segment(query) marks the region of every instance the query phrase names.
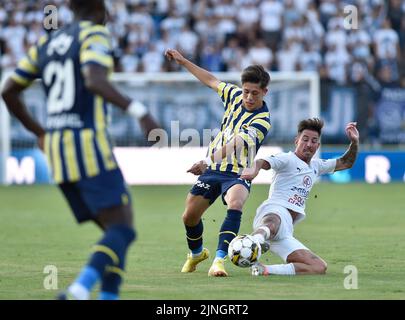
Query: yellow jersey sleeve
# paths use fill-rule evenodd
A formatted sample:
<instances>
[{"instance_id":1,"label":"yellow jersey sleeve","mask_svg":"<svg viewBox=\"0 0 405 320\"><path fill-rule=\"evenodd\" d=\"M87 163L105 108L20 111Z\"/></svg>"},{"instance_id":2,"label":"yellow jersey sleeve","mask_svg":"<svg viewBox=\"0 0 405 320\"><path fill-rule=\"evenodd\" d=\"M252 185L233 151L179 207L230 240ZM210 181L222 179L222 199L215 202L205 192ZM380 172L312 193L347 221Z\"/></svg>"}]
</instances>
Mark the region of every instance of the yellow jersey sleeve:
<instances>
[{"instance_id":1,"label":"yellow jersey sleeve","mask_svg":"<svg viewBox=\"0 0 405 320\"><path fill-rule=\"evenodd\" d=\"M79 37L81 43L80 52L80 62L81 66L90 63L94 63L102 66L106 68L110 71L113 69L114 61L113 63L112 48L110 38L110 34L106 27L101 25L91 25L83 28L80 32Z\"/></svg>"},{"instance_id":2,"label":"yellow jersey sleeve","mask_svg":"<svg viewBox=\"0 0 405 320\"><path fill-rule=\"evenodd\" d=\"M11 77L14 81L23 86L28 86L36 79L40 77L38 65L38 50L37 46L32 46L29 50L26 56L19 61L17 67L14 71Z\"/></svg>"},{"instance_id":3,"label":"yellow jersey sleeve","mask_svg":"<svg viewBox=\"0 0 405 320\"><path fill-rule=\"evenodd\" d=\"M227 110L234 104L235 98L241 95L242 94L242 90L237 86L233 84L222 82L218 85L217 92L221 99L224 105L225 110Z\"/></svg>"},{"instance_id":4,"label":"yellow jersey sleeve","mask_svg":"<svg viewBox=\"0 0 405 320\"><path fill-rule=\"evenodd\" d=\"M36 45L30 47L28 51L26 56L19 61L16 68L11 76L13 80L23 86L28 86L36 79L41 77L39 68L38 63L38 51L41 46L47 41L48 37L47 35L42 35L39 39Z\"/></svg>"}]
</instances>

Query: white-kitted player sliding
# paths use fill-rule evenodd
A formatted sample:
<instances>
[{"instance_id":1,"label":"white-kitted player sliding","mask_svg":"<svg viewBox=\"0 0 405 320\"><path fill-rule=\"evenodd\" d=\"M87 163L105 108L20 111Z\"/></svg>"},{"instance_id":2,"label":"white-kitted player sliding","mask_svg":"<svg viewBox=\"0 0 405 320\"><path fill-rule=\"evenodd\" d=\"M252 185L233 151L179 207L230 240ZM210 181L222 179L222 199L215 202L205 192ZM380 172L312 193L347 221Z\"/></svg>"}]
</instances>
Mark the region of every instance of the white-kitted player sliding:
<instances>
[{"instance_id":1,"label":"white-kitted player sliding","mask_svg":"<svg viewBox=\"0 0 405 320\"><path fill-rule=\"evenodd\" d=\"M355 121L348 123L346 127L346 133L351 142L349 148L339 159L312 159L320 145L321 132L323 125L323 121L317 118L302 120L298 126L298 132L295 142L296 147L294 152L282 153L257 160L252 168L245 169L241 175L241 179L253 180L262 168L266 170L272 169L276 172L270 187L269 196L258 208L253 223L253 238L259 242L262 248L262 253L268 250L282 258L287 263L276 265L265 265L258 262L252 266L252 275L266 275L325 274L327 267L326 262L311 251L293 236L294 225L305 218L305 204L314 183L320 175L351 168L355 161L358 152L359 136Z\"/></svg>"}]
</instances>

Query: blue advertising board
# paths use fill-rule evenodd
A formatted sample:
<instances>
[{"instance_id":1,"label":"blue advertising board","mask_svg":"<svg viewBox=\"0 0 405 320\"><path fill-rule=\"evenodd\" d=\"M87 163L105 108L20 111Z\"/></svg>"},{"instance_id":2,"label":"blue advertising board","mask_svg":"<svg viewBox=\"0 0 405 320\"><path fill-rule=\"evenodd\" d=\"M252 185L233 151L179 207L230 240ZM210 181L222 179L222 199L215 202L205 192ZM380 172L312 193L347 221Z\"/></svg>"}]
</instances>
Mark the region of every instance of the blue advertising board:
<instances>
[{"instance_id":1,"label":"blue advertising board","mask_svg":"<svg viewBox=\"0 0 405 320\"><path fill-rule=\"evenodd\" d=\"M355 181L360 182L364 181L368 183L384 183L405 181L405 152L393 151L364 151L359 153L356 161L354 165L351 169L337 172L333 174L325 176L324 180L340 183L345 183ZM344 152L344 149L340 152L322 152L321 157L322 159L336 158L340 157Z\"/></svg>"}]
</instances>

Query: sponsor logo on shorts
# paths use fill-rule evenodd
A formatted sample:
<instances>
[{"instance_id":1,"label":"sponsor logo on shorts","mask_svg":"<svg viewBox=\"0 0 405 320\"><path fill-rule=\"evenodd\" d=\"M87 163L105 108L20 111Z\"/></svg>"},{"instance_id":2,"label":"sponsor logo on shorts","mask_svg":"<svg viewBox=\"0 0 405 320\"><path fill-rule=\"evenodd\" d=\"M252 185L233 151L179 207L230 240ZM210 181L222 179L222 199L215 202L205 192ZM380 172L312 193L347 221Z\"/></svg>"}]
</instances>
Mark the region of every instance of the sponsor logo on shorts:
<instances>
[{"instance_id":1,"label":"sponsor logo on shorts","mask_svg":"<svg viewBox=\"0 0 405 320\"><path fill-rule=\"evenodd\" d=\"M195 186L206 189L207 190L211 189L210 188L210 185L199 180L197 180L197 183L196 181Z\"/></svg>"}]
</instances>

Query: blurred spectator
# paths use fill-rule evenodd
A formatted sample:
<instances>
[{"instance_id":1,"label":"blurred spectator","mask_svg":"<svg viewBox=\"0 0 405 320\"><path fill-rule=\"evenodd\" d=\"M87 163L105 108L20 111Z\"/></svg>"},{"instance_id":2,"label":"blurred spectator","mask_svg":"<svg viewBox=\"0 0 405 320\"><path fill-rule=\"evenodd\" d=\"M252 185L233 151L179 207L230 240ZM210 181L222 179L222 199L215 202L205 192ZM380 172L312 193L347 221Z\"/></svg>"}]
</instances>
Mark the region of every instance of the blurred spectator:
<instances>
[{"instance_id":1,"label":"blurred spectator","mask_svg":"<svg viewBox=\"0 0 405 320\"><path fill-rule=\"evenodd\" d=\"M374 35L374 42L376 58L379 59L399 59L401 55L399 45L399 37L397 33L391 28L391 22L386 18L383 23L381 28L376 31Z\"/></svg>"},{"instance_id":2,"label":"blurred spectator","mask_svg":"<svg viewBox=\"0 0 405 320\"><path fill-rule=\"evenodd\" d=\"M226 45L222 51L222 59L224 63L224 71L239 71L244 68L242 68L242 64L244 53L243 49L239 47L238 39L234 37L234 38L229 39L227 46Z\"/></svg>"},{"instance_id":3,"label":"blurred spectator","mask_svg":"<svg viewBox=\"0 0 405 320\"><path fill-rule=\"evenodd\" d=\"M219 46L213 45L208 44L203 46L200 58L200 64L202 68L210 70L216 72L222 71L223 69L221 53Z\"/></svg>"},{"instance_id":4,"label":"blurred spectator","mask_svg":"<svg viewBox=\"0 0 405 320\"><path fill-rule=\"evenodd\" d=\"M330 80L334 81L338 84L342 85L346 83L347 77L347 69L349 62L350 64L351 59L345 48L338 49L338 47L334 44L329 47L327 52L325 56L325 66L326 64L327 75Z\"/></svg>"},{"instance_id":5,"label":"blurred spectator","mask_svg":"<svg viewBox=\"0 0 405 320\"><path fill-rule=\"evenodd\" d=\"M259 64L268 69L269 70L271 69L271 65L273 61L273 54L271 50L266 45L264 40L262 39L257 39L253 44L249 50L249 54L251 62L254 64Z\"/></svg>"},{"instance_id":6,"label":"blurred spectator","mask_svg":"<svg viewBox=\"0 0 405 320\"><path fill-rule=\"evenodd\" d=\"M308 43L306 43L304 47L304 51L300 54L298 58L298 62L299 70L304 71L317 71L319 70L322 63L322 57L319 51L315 49L313 45Z\"/></svg>"},{"instance_id":7,"label":"blurred spectator","mask_svg":"<svg viewBox=\"0 0 405 320\"><path fill-rule=\"evenodd\" d=\"M127 45L124 51L124 55L120 58L121 70L123 72L136 72L138 71L139 61L138 57L135 54L135 47L132 45Z\"/></svg>"},{"instance_id":8,"label":"blurred spectator","mask_svg":"<svg viewBox=\"0 0 405 320\"><path fill-rule=\"evenodd\" d=\"M277 52L276 56L278 68L278 71L284 71L288 72L293 71L297 69L298 52L292 48L293 39L289 41L284 43L284 45L282 49Z\"/></svg>"},{"instance_id":9,"label":"blurred spectator","mask_svg":"<svg viewBox=\"0 0 405 320\"><path fill-rule=\"evenodd\" d=\"M275 0L266 0L261 3L260 8L261 17L260 20L260 26L262 30L262 35L265 40L267 45L273 50L276 50L278 42L281 40L281 32L283 25L283 12L284 10L282 2Z\"/></svg>"},{"instance_id":10,"label":"blurred spectator","mask_svg":"<svg viewBox=\"0 0 405 320\"><path fill-rule=\"evenodd\" d=\"M142 57L141 62L142 60L142 71L147 73L152 72L159 72L163 71L163 69L164 57L160 51L158 51L155 44L151 43L148 48L146 52Z\"/></svg>"}]
</instances>

